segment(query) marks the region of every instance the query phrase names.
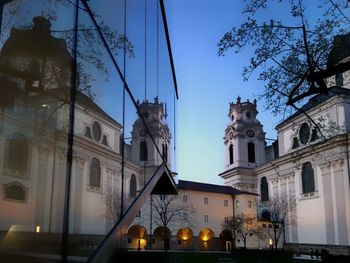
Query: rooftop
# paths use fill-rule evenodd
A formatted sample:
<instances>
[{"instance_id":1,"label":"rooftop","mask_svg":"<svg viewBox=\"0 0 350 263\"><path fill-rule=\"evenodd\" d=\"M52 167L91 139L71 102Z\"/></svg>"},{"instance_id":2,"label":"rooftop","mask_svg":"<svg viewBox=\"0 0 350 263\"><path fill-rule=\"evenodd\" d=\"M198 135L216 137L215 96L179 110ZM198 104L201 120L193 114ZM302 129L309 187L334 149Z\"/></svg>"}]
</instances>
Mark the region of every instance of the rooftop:
<instances>
[{"instance_id":1,"label":"rooftop","mask_svg":"<svg viewBox=\"0 0 350 263\"><path fill-rule=\"evenodd\" d=\"M229 186L216 185L212 184L202 183L190 181L179 180L177 185L178 189L184 189L198 191L208 192L226 194L236 195L243 194L257 195L257 194L249 192L239 190Z\"/></svg>"}]
</instances>

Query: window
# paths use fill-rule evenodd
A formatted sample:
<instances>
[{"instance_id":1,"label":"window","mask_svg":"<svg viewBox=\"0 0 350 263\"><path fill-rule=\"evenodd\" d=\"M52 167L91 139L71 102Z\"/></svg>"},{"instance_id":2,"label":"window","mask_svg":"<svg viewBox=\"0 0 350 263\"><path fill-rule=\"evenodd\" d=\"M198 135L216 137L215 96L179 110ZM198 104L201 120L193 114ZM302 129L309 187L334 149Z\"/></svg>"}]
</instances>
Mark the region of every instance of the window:
<instances>
[{"instance_id":1,"label":"window","mask_svg":"<svg viewBox=\"0 0 350 263\"><path fill-rule=\"evenodd\" d=\"M248 201L248 207L251 208L252 206L252 201Z\"/></svg>"},{"instance_id":2,"label":"window","mask_svg":"<svg viewBox=\"0 0 350 263\"><path fill-rule=\"evenodd\" d=\"M91 187L100 188L101 182L100 183L101 177L101 173L100 162L97 158L93 158L91 162L90 169L90 182L89 182Z\"/></svg>"},{"instance_id":3,"label":"window","mask_svg":"<svg viewBox=\"0 0 350 263\"><path fill-rule=\"evenodd\" d=\"M128 238L127 241L128 244L131 244L132 243L132 239L130 238Z\"/></svg>"},{"instance_id":4,"label":"window","mask_svg":"<svg viewBox=\"0 0 350 263\"><path fill-rule=\"evenodd\" d=\"M261 178L260 187L261 201L264 202L269 200L268 184L267 179L265 176Z\"/></svg>"},{"instance_id":5,"label":"window","mask_svg":"<svg viewBox=\"0 0 350 263\"><path fill-rule=\"evenodd\" d=\"M145 141L142 141L140 144L140 161L147 161L148 159L148 152L147 145Z\"/></svg>"},{"instance_id":6,"label":"window","mask_svg":"<svg viewBox=\"0 0 350 263\"><path fill-rule=\"evenodd\" d=\"M164 194L160 195L160 199L161 201L165 201L166 199L166 195L162 195Z\"/></svg>"},{"instance_id":7,"label":"window","mask_svg":"<svg viewBox=\"0 0 350 263\"><path fill-rule=\"evenodd\" d=\"M254 143L250 142L248 144L248 162L253 163L255 163L255 147Z\"/></svg>"},{"instance_id":8,"label":"window","mask_svg":"<svg viewBox=\"0 0 350 263\"><path fill-rule=\"evenodd\" d=\"M207 205L208 203L208 198L206 196L204 199L204 204Z\"/></svg>"},{"instance_id":9,"label":"window","mask_svg":"<svg viewBox=\"0 0 350 263\"><path fill-rule=\"evenodd\" d=\"M310 135L310 128L308 124L307 123L303 123L300 128L299 133L299 138L300 142L304 145L309 141Z\"/></svg>"},{"instance_id":10,"label":"window","mask_svg":"<svg viewBox=\"0 0 350 263\"><path fill-rule=\"evenodd\" d=\"M140 218L141 216L141 211L140 209L136 215L137 218Z\"/></svg>"},{"instance_id":11,"label":"window","mask_svg":"<svg viewBox=\"0 0 350 263\"><path fill-rule=\"evenodd\" d=\"M136 197L137 193L137 183L135 174L132 174L130 180L130 187L129 191L130 197Z\"/></svg>"},{"instance_id":12,"label":"window","mask_svg":"<svg viewBox=\"0 0 350 263\"><path fill-rule=\"evenodd\" d=\"M268 228L272 229L270 228L272 228L272 224L268 224Z\"/></svg>"},{"instance_id":13,"label":"window","mask_svg":"<svg viewBox=\"0 0 350 263\"><path fill-rule=\"evenodd\" d=\"M224 206L227 207L228 205L228 200L224 200Z\"/></svg>"},{"instance_id":14,"label":"window","mask_svg":"<svg viewBox=\"0 0 350 263\"><path fill-rule=\"evenodd\" d=\"M302 189L303 193L307 193L314 192L315 190L314 174L312 166L310 162L307 162L302 165L302 173L301 177L302 181Z\"/></svg>"},{"instance_id":15,"label":"window","mask_svg":"<svg viewBox=\"0 0 350 263\"><path fill-rule=\"evenodd\" d=\"M18 176L26 176L27 170L28 172L29 149L27 138L21 133L15 133L12 137L12 138L7 140L7 146L6 144L7 149L5 159L5 165L6 169Z\"/></svg>"},{"instance_id":16,"label":"window","mask_svg":"<svg viewBox=\"0 0 350 263\"><path fill-rule=\"evenodd\" d=\"M229 217L225 217L224 220L225 223L229 222Z\"/></svg>"},{"instance_id":17,"label":"window","mask_svg":"<svg viewBox=\"0 0 350 263\"><path fill-rule=\"evenodd\" d=\"M240 207L240 203L237 199L236 203L236 207L239 208Z\"/></svg>"},{"instance_id":18,"label":"window","mask_svg":"<svg viewBox=\"0 0 350 263\"><path fill-rule=\"evenodd\" d=\"M186 221L187 221L188 217L188 214L187 213L183 213L183 220Z\"/></svg>"},{"instance_id":19,"label":"window","mask_svg":"<svg viewBox=\"0 0 350 263\"><path fill-rule=\"evenodd\" d=\"M204 222L208 222L208 215L204 215Z\"/></svg>"},{"instance_id":20,"label":"window","mask_svg":"<svg viewBox=\"0 0 350 263\"><path fill-rule=\"evenodd\" d=\"M231 165L232 163L233 165L234 160L233 145L234 144L230 144L229 149L229 155L230 161L229 159Z\"/></svg>"},{"instance_id":21,"label":"window","mask_svg":"<svg viewBox=\"0 0 350 263\"><path fill-rule=\"evenodd\" d=\"M108 142L107 137L106 135L103 135L102 144L105 144L103 145L108 146Z\"/></svg>"},{"instance_id":22,"label":"window","mask_svg":"<svg viewBox=\"0 0 350 263\"><path fill-rule=\"evenodd\" d=\"M90 127L86 127L86 129L84 135L84 136L89 138L92 139L91 130L91 128Z\"/></svg>"},{"instance_id":23,"label":"window","mask_svg":"<svg viewBox=\"0 0 350 263\"><path fill-rule=\"evenodd\" d=\"M267 226L267 225L263 223L262 226L264 228L268 227Z\"/></svg>"},{"instance_id":24,"label":"window","mask_svg":"<svg viewBox=\"0 0 350 263\"><path fill-rule=\"evenodd\" d=\"M298 148L299 146L299 142L297 138L295 136L293 139L292 149Z\"/></svg>"},{"instance_id":25,"label":"window","mask_svg":"<svg viewBox=\"0 0 350 263\"><path fill-rule=\"evenodd\" d=\"M26 202L27 198L27 191L25 187L21 184L16 182L12 182L14 183L6 184L4 186L4 199L7 200L23 202Z\"/></svg>"},{"instance_id":26,"label":"window","mask_svg":"<svg viewBox=\"0 0 350 263\"><path fill-rule=\"evenodd\" d=\"M178 240L178 245L181 245L181 239Z\"/></svg>"},{"instance_id":27,"label":"window","mask_svg":"<svg viewBox=\"0 0 350 263\"><path fill-rule=\"evenodd\" d=\"M188 202L188 197L189 196L185 195L183 197L183 202L186 203Z\"/></svg>"},{"instance_id":28,"label":"window","mask_svg":"<svg viewBox=\"0 0 350 263\"><path fill-rule=\"evenodd\" d=\"M100 125L99 123L95 121L92 126L92 133L94 140L99 142L101 139L102 134L102 130Z\"/></svg>"}]
</instances>

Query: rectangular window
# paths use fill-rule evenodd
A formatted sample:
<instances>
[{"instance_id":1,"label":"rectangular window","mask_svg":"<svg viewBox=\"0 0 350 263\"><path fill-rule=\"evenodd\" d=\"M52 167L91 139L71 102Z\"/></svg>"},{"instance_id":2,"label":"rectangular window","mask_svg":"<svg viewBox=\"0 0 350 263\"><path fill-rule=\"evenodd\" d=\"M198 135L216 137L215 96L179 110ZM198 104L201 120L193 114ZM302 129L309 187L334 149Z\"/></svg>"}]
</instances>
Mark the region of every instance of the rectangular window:
<instances>
[{"instance_id":1,"label":"rectangular window","mask_svg":"<svg viewBox=\"0 0 350 263\"><path fill-rule=\"evenodd\" d=\"M166 195L160 195L160 200L164 201L166 197Z\"/></svg>"},{"instance_id":2,"label":"rectangular window","mask_svg":"<svg viewBox=\"0 0 350 263\"><path fill-rule=\"evenodd\" d=\"M240 207L240 203L237 199L236 203L236 207L239 208Z\"/></svg>"},{"instance_id":3,"label":"rectangular window","mask_svg":"<svg viewBox=\"0 0 350 263\"><path fill-rule=\"evenodd\" d=\"M141 211L140 209L136 215L136 217L139 217L137 218L141 217Z\"/></svg>"},{"instance_id":4,"label":"rectangular window","mask_svg":"<svg viewBox=\"0 0 350 263\"><path fill-rule=\"evenodd\" d=\"M204 222L208 222L208 215L204 215Z\"/></svg>"},{"instance_id":5,"label":"rectangular window","mask_svg":"<svg viewBox=\"0 0 350 263\"><path fill-rule=\"evenodd\" d=\"M132 239L130 238L128 238L127 241L128 244L131 244L132 243Z\"/></svg>"},{"instance_id":6,"label":"rectangular window","mask_svg":"<svg viewBox=\"0 0 350 263\"><path fill-rule=\"evenodd\" d=\"M263 223L262 226L264 228L268 227L266 225L266 224Z\"/></svg>"},{"instance_id":7,"label":"rectangular window","mask_svg":"<svg viewBox=\"0 0 350 263\"><path fill-rule=\"evenodd\" d=\"M252 206L252 201L248 201L248 207L251 208Z\"/></svg>"},{"instance_id":8,"label":"rectangular window","mask_svg":"<svg viewBox=\"0 0 350 263\"><path fill-rule=\"evenodd\" d=\"M183 197L183 202L186 203L188 202L188 197L189 196L185 195Z\"/></svg>"},{"instance_id":9,"label":"rectangular window","mask_svg":"<svg viewBox=\"0 0 350 263\"><path fill-rule=\"evenodd\" d=\"M225 217L224 221L225 219L225 223L229 222L229 217Z\"/></svg>"},{"instance_id":10,"label":"rectangular window","mask_svg":"<svg viewBox=\"0 0 350 263\"><path fill-rule=\"evenodd\" d=\"M208 198L206 196L204 199L204 204L206 204L207 206L208 202Z\"/></svg>"},{"instance_id":11,"label":"rectangular window","mask_svg":"<svg viewBox=\"0 0 350 263\"><path fill-rule=\"evenodd\" d=\"M228 200L224 200L224 206L227 207L228 205Z\"/></svg>"},{"instance_id":12,"label":"rectangular window","mask_svg":"<svg viewBox=\"0 0 350 263\"><path fill-rule=\"evenodd\" d=\"M188 214L187 213L183 213L183 220L186 221L187 221L188 217Z\"/></svg>"}]
</instances>

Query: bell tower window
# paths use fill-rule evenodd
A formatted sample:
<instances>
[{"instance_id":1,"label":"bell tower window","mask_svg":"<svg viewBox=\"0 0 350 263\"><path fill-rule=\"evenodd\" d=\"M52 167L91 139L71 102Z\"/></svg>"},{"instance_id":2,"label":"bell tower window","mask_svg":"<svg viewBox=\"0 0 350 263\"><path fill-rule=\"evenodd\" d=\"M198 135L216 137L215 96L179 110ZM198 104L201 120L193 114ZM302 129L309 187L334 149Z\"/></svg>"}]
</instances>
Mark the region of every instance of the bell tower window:
<instances>
[{"instance_id":1,"label":"bell tower window","mask_svg":"<svg viewBox=\"0 0 350 263\"><path fill-rule=\"evenodd\" d=\"M148 152L147 145L145 141L141 141L140 146L140 161L147 161L148 159Z\"/></svg>"},{"instance_id":2,"label":"bell tower window","mask_svg":"<svg viewBox=\"0 0 350 263\"><path fill-rule=\"evenodd\" d=\"M234 160L233 148L233 144L230 144L229 149L229 158L230 164L233 164Z\"/></svg>"},{"instance_id":3,"label":"bell tower window","mask_svg":"<svg viewBox=\"0 0 350 263\"><path fill-rule=\"evenodd\" d=\"M248 162L253 163L255 163L255 147L254 143L250 142L248 144Z\"/></svg>"}]
</instances>

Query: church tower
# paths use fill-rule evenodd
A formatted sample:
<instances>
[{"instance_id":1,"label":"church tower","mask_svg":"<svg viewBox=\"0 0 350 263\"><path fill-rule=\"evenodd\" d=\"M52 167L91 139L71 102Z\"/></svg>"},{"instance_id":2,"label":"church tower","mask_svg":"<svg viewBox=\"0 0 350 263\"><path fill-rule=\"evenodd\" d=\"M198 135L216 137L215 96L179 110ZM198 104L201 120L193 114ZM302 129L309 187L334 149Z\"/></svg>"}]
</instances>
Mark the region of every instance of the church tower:
<instances>
[{"instance_id":1,"label":"church tower","mask_svg":"<svg viewBox=\"0 0 350 263\"><path fill-rule=\"evenodd\" d=\"M156 97L152 103L146 100L141 103L138 102L141 114L143 118L148 126L160 153L157 150L140 116L133 125L131 147L133 161L141 166L148 167L161 165L164 159L167 163L169 168L170 159L169 152L171 134L166 122L167 114L166 109L166 105L158 101L158 97Z\"/></svg>"},{"instance_id":2,"label":"church tower","mask_svg":"<svg viewBox=\"0 0 350 263\"><path fill-rule=\"evenodd\" d=\"M252 103L247 100L247 102L241 102L240 96L238 97L236 103L230 103L229 115L230 121L225 131L224 141L226 152L226 164L225 166L226 170L236 167L255 168L255 167L264 163L265 149L265 134L263 130L263 126L261 124L256 118L258 112L256 108L256 100Z\"/></svg>"},{"instance_id":3,"label":"church tower","mask_svg":"<svg viewBox=\"0 0 350 263\"><path fill-rule=\"evenodd\" d=\"M265 134L263 130L263 127L256 117L258 113L256 106L256 99L252 103L248 100L245 102L241 102L241 98L238 96L236 103L230 103L229 115L229 123L225 131L224 139L226 160L225 163L225 171L219 175L225 180L225 184L229 185L241 190L251 191L255 191L255 180L251 172L252 169L264 163L265 159Z\"/></svg>"}]
</instances>

